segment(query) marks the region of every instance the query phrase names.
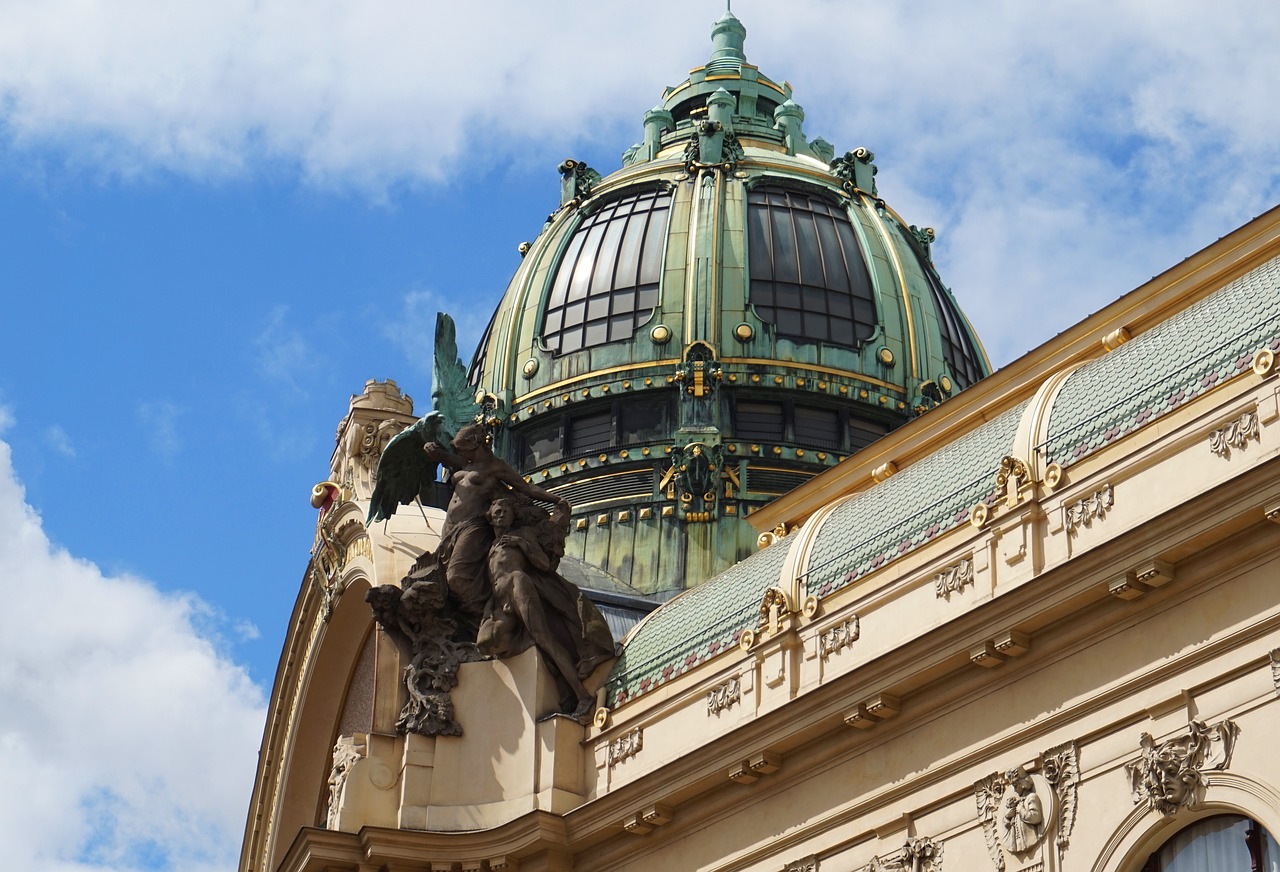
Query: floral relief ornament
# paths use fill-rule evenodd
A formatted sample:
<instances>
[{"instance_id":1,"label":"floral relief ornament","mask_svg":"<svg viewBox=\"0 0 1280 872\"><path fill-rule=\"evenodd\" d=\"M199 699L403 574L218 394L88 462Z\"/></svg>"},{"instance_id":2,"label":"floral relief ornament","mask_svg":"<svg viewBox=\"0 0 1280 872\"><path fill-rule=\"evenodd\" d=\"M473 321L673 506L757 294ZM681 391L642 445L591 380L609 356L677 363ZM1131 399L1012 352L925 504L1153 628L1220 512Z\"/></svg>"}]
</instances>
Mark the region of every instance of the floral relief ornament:
<instances>
[{"instance_id":1,"label":"floral relief ornament","mask_svg":"<svg viewBox=\"0 0 1280 872\"><path fill-rule=\"evenodd\" d=\"M1135 804L1144 804L1164 815L1172 814L1181 808L1191 809L1196 807L1208 782L1206 772L1227 769L1240 727L1230 720L1224 720L1211 726L1200 720L1192 720L1184 734L1157 744L1152 736L1144 732L1140 739L1141 754L1138 759L1124 765L1130 779L1132 797Z\"/></svg>"},{"instance_id":2,"label":"floral relief ornament","mask_svg":"<svg viewBox=\"0 0 1280 872\"><path fill-rule=\"evenodd\" d=\"M888 858L873 857L865 872L941 872L942 868L943 843L928 837L908 837L901 850Z\"/></svg>"}]
</instances>

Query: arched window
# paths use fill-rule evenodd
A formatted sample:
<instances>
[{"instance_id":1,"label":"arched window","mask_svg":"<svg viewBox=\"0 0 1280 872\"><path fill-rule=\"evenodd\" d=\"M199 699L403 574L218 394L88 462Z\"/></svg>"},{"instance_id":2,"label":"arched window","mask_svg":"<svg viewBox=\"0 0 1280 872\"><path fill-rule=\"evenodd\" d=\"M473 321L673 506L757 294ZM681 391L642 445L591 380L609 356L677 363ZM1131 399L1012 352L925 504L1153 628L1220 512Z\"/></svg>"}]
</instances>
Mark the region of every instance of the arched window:
<instances>
[{"instance_id":1,"label":"arched window","mask_svg":"<svg viewBox=\"0 0 1280 872\"><path fill-rule=\"evenodd\" d=\"M776 326L778 335L801 341L816 341L852 347L874 335L877 319L870 278L846 209L822 196L775 186L761 186L749 192L748 205L750 287L749 300L760 318Z\"/></svg>"},{"instance_id":2,"label":"arched window","mask_svg":"<svg viewBox=\"0 0 1280 872\"><path fill-rule=\"evenodd\" d=\"M1178 832L1154 853L1143 867L1141 872L1280 872L1280 849L1272 835L1253 819L1237 815L1219 815L1199 821Z\"/></svg>"},{"instance_id":3,"label":"arched window","mask_svg":"<svg viewBox=\"0 0 1280 872\"><path fill-rule=\"evenodd\" d=\"M670 193L659 190L644 190L617 198L584 218L571 237L555 273L542 327L542 340L552 352L562 354L630 338L656 307L670 208Z\"/></svg>"}]
</instances>

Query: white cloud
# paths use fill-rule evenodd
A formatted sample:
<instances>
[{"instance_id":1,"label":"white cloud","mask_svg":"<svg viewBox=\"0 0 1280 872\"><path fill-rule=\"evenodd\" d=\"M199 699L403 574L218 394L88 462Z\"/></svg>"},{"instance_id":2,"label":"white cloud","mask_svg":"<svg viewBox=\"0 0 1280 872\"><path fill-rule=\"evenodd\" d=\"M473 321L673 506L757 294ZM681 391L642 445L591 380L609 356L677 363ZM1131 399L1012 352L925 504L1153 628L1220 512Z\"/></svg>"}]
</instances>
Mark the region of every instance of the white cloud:
<instances>
[{"instance_id":1,"label":"white cloud","mask_svg":"<svg viewBox=\"0 0 1280 872\"><path fill-rule=\"evenodd\" d=\"M264 714L261 690L192 625L208 608L193 596L164 595L140 578L106 576L95 566L52 547L13 473L8 445L0 441L0 586L7 606L0 613L0 843L5 845L6 868L47 870L232 869L244 820Z\"/></svg>"},{"instance_id":2,"label":"white cloud","mask_svg":"<svg viewBox=\"0 0 1280 872\"><path fill-rule=\"evenodd\" d=\"M57 453L69 459L76 457L76 450L69 436L63 427L54 424L46 429L46 441Z\"/></svg>"},{"instance_id":3,"label":"white cloud","mask_svg":"<svg viewBox=\"0 0 1280 872\"><path fill-rule=\"evenodd\" d=\"M274 308L269 314L266 324L256 337L255 342L260 370L269 379L288 386L300 393L307 369L311 366L315 358L309 343L288 321L289 308L282 305Z\"/></svg>"},{"instance_id":4,"label":"white cloud","mask_svg":"<svg viewBox=\"0 0 1280 872\"><path fill-rule=\"evenodd\" d=\"M1280 61L1270 42L1280 28L1280 4L1259 0L1234 4L1229 15L1203 1L1085 0L1071 4L832 2L796 0L785 7L743 0L735 10L748 26L747 55L769 75L790 80L807 112L806 129L846 149L866 144L879 154L881 192L908 221L939 229L938 264L999 361L1006 361L1280 200L1280 116L1271 107ZM395 0L373 4L342 0L193 0L179 4L48 0L0 8L0 120L13 158L59 153L98 172L127 174L163 168L199 177L285 167L314 184L363 190L378 199L392 186L430 184L495 167L543 165L589 144L638 140L643 111L709 52L708 34L718 6L692 15L683 0L660 0L623 13L623 28L604 23L619 11L581 0L538 3L497 0L486 5L483 25L468 6ZM286 380L307 350L300 336L284 334L263 365Z\"/></svg>"},{"instance_id":5,"label":"white cloud","mask_svg":"<svg viewBox=\"0 0 1280 872\"><path fill-rule=\"evenodd\" d=\"M171 462L181 450L182 442L178 432L178 421L185 412L179 405L165 401L147 401L139 403L138 408L139 421L146 432L146 436L153 449L165 463Z\"/></svg>"}]
</instances>

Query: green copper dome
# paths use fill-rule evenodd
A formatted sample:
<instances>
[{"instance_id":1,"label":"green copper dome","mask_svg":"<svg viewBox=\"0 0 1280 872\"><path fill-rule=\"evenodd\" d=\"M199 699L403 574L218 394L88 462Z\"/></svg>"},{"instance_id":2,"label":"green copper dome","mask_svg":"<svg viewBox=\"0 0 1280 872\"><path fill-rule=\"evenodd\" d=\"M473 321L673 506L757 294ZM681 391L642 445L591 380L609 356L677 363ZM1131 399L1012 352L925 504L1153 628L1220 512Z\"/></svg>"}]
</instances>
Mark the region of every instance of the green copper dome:
<instances>
[{"instance_id":1,"label":"green copper dome","mask_svg":"<svg viewBox=\"0 0 1280 872\"><path fill-rule=\"evenodd\" d=\"M805 137L804 114L787 84L777 84L745 60L742 22L728 12L714 25L712 58L644 115L644 139L624 153L622 169L605 177L575 160L562 163L561 205L530 245L479 346L469 377L499 413L494 447L535 482L567 497L576 509L570 553L647 592L660 593L692 586L755 551L755 535L742 516L989 373L990 367L971 328L928 259L932 231L907 226L875 193L873 154L862 148L837 158L828 142Z\"/></svg>"}]
</instances>

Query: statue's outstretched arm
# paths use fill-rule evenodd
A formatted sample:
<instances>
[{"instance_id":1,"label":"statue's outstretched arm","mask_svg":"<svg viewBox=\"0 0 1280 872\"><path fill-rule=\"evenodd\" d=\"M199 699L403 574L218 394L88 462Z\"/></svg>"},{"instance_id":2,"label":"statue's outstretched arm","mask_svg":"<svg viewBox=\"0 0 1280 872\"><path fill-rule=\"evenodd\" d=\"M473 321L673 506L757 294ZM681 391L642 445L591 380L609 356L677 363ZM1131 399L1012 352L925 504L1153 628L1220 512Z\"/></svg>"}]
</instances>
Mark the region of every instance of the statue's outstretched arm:
<instances>
[{"instance_id":1,"label":"statue's outstretched arm","mask_svg":"<svg viewBox=\"0 0 1280 872\"><path fill-rule=\"evenodd\" d=\"M424 446L424 450L431 459L440 463L453 470L457 470L466 466L466 461L437 442L429 442Z\"/></svg>"},{"instance_id":2,"label":"statue's outstretched arm","mask_svg":"<svg viewBox=\"0 0 1280 872\"><path fill-rule=\"evenodd\" d=\"M498 458L498 477L515 491L541 501L550 502L568 511L569 505L564 497L550 492L527 481L514 470L511 466Z\"/></svg>"}]
</instances>

